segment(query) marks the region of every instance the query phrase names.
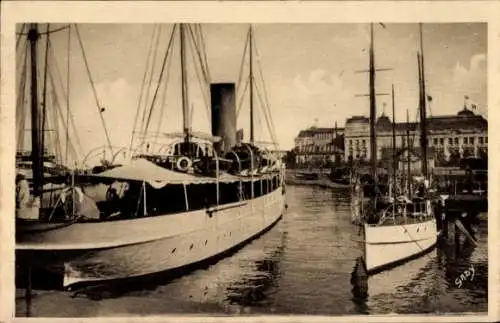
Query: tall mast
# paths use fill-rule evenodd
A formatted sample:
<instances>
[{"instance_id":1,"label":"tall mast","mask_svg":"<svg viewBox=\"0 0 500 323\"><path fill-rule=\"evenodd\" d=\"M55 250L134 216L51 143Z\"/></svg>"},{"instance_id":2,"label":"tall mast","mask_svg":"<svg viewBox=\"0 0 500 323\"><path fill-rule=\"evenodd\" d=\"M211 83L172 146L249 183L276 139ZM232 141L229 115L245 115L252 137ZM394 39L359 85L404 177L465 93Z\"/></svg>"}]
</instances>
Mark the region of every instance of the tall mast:
<instances>
[{"instance_id":1,"label":"tall mast","mask_svg":"<svg viewBox=\"0 0 500 323\"><path fill-rule=\"evenodd\" d=\"M422 152L422 172L424 177L427 178L428 173L427 162L427 142L426 109L426 102L425 79L425 75L423 47L422 28L422 23L419 24L420 42L419 69L420 83L420 107L420 144Z\"/></svg>"},{"instance_id":2,"label":"tall mast","mask_svg":"<svg viewBox=\"0 0 500 323\"><path fill-rule=\"evenodd\" d=\"M39 37L37 24L33 23L30 27L28 34L28 38L30 42L31 60L31 135L32 147L31 151L32 157L33 185L33 193L35 197L39 197L41 195L42 175L42 161L40 147L41 142L40 137L40 131L39 127L40 125L39 114L38 99L37 76L37 41Z\"/></svg>"},{"instance_id":3,"label":"tall mast","mask_svg":"<svg viewBox=\"0 0 500 323\"><path fill-rule=\"evenodd\" d=\"M185 39L184 30L185 26L182 22L180 25L180 40L181 62L181 77L182 99L183 123L184 139L186 152L189 151L189 140L190 142L189 133L189 113L188 90L188 85L186 79L186 62Z\"/></svg>"},{"instance_id":4,"label":"tall mast","mask_svg":"<svg viewBox=\"0 0 500 323\"><path fill-rule=\"evenodd\" d=\"M249 74L250 106L250 141L253 145L254 141L254 113L253 108L254 110L253 97L253 34L252 25L250 25L249 34Z\"/></svg>"},{"instance_id":5,"label":"tall mast","mask_svg":"<svg viewBox=\"0 0 500 323\"><path fill-rule=\"evenodd\" d=\"M369 62L369 86L370 108L370 133L371 155L371 159L372 173L374 180L375 187L378 182L377 173L377 154L376 131L376 108L375 85L375 73L374 50L373 23L371 23L370 28L370 39Z\"/></svg>"},{"instance_id":6,"label":"tall mast","mask_svg":"<svg viewBox=\"0 0 500 323\"><path fill-rule=\"evenodd\" d=\"M406 112L406 116L407 128L406 135L407 141L406 139L407 145L407 187L409 196L411 197L411 189L410 180L411 176L410 157L410 132L409 113L407 108Z\"/></svg>"},{"instance_id":7,"label":"tall mast","mask_svg":"<svg viewBox=\"0 0 500 323\"><path fill-rule=\"evenodd\" d=\"M393 187L395 187L396 183L396 172L397 168L396 153L396 133L395 128L396 124L395 105L394 86L392 83L392 120L393 118L392 125L392 138L393 158Z\"/></svg>"}]
</instances>

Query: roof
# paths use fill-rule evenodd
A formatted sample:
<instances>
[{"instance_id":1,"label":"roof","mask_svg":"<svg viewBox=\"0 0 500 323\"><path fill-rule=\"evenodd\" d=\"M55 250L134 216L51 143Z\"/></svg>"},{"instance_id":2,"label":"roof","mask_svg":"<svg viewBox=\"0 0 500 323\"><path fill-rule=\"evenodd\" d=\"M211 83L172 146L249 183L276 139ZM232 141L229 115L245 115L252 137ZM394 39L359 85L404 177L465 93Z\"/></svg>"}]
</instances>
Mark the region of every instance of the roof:
<instances>
[{"instance_id":1,"label":"roof","mask_svg":"<svg viewBox=\"0 0 500 323\"><path fill-rule=\"evenodd\" d=\"M308 129L309 130L301 130L298 135L299 138L304 137L311 137L313 136L313 132Z\"/></svg>"},{"instance_id":2,"label":"roof","mask_svg":"<svg viewBox=\"0 0 500 323\"><path fill-rule=\"evenodd\" d=\"M313 134L322 133L329 133L342 132L346 129L338 127L337 128L333 127L312 127L305 130L301 130L298 135L297 137L301 138L306 137L312 137L315 135Z\"/></svg>"},{"instance_id":3,"label":"roof","mask_svg":"<svg viewBox=\"0 0 500 323\"><path fill-rule=\"evenodd\" d=\"M346 124L353 123L368 123L370 119L364 116L354 116L348 119L347 118Z\"/></svg>"},{"instance_id":4,"label":"roof","mask_svg":"<svg viewBox=\"0 0 500 323\"><path fill-rule=\"evenodd\" d=\"M487 120L480 115L476 115L471 111L464 108L455 115L437 116L432 116L427 118L427 127L428 131L450 130L467 129L476 129L487 130L488 124ZM392 122L390 118L383 114L377 120L377 131L392 131ZM412 122L408 123L404 122L399 122L395 124L396 131L404 131L408 130L413 131L417 130L419 126L419 122ZM369 123L369 118L356 116L347 120L347 123Z\"/></svg>"}]
</instances>

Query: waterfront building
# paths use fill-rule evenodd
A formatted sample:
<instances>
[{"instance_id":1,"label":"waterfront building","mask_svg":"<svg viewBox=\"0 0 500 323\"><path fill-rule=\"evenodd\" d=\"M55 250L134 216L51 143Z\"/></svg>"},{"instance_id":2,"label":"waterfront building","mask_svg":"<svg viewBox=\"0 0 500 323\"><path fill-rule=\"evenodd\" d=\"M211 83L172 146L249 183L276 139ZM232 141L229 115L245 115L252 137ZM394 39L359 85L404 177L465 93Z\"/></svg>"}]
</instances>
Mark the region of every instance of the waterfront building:
<instances>
[{"instance_id":1,"label":"waterfront building","mask_svg":"<svg viewBox=\"0 0 500 323\"><path fill-rule=\"evenodd\" d=\"M313 126L305 130L300 131L298 135L295 139L295 146L293 150L295 157L295 163L297 167L308 166L316 166L320 167L332 163L339 163L343 160L344 152L344 128L332 127L334 128L320 127Z\"/></svg>"},{"instance_id":2,"label":"waterfront building","mask_svg":"<svg viewBox=\"0 0 500 323\"><path fill-rule=\"evenodd\" d=\"M435 159L436 165L444 164L466 158L474 158L487 159L488 146L487 120L466 107L465 107L455 115L432 116L427 119L428 139L428 145L431 149L433 156L428 156ZM353 160L368 161L371 157L369 119L363 116L355 116L347 119L344 133L345 143L344 160L347 162ZM396 136L396 148L401 149L405 147L419 147L419 124L414 122L401 122L395 124ZM377 159L384 159L384 149L392 147L392 120L383 113L377 120Z\"/></svg>"}]
</instances>

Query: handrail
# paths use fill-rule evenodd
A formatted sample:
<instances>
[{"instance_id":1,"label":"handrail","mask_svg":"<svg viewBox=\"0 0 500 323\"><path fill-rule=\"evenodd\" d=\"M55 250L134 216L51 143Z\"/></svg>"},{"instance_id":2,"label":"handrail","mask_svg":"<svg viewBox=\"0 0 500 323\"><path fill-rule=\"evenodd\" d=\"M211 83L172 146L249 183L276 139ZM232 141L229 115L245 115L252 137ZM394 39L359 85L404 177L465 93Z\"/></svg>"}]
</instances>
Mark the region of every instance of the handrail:
<instances>
[{"instance_id":1,"label":"handrail","mask_svg":"<svg viewBox=\"0 0 500 323\"><path fill-rule=\"evenodd\" d=\"M253 152L250 146L246 143L242 143L242 145L246 147L250 153L251 169L251 183L252 181L251 188L251 197L253 200L254 196L254 186L253 182L254 172L254 163Z\"/></svg>"},{"instance_id":2,"label":"handrail","mask_svg":"<svg viewBox=\"0 0 500 323\"><path fill-rule=\"evenodd\" d=\"M219 205L219 167L219 160L218 155L215 149L212 151L216 162L216 202L217 208Z\"/></svg>"},{"instance_id":3,"label":"handrail","mask_svg":"<svg viewBox=\"0 0 500 323\"><path fill-rule=\"evenodd\" d=\"M411 203L401 202L394 202L392 203L384 209L382 211L382 216L378 222L379 225L383 223L387 218L389 218L388 212L389 210L399 206L407 207L405 206L410 205L417 205L422 207L423 205L423 208L420 208L420 211L416 212L412 212L411 214L418 214L422 215L426 217L429 216L427 212L426 213L428 205L427 201L419 202L415 202L411 201ZM392 212L390 218L392 218L395 222L395 214L397 213ZM407 216L405 211L403 215L406 219ZM422 209L424 210L423 212Z\"/></svg>"}]
</instances>

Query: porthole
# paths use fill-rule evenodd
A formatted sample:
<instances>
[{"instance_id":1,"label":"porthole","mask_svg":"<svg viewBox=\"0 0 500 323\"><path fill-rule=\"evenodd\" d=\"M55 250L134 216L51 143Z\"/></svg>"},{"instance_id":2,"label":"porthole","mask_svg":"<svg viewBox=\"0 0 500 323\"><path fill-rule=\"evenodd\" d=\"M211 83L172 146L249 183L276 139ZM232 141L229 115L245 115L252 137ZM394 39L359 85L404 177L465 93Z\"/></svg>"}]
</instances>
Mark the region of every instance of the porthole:
<instances>
[{"instance_id":1,"label":"porthole","mask_svg":"<svg viewBox=\"0 0 500 323\"><path fill-rule=\"evenodd\" d=\"M194 246L195 245L191 244L189 249L191 250Z\"/></svg>"},{"instance_id":2,"label":"porthole","mask_svg":"<svg viewBox=\"0 0 500 323\"><path fill-rule=\"evenodd\" d=\"M177 248L175 248L174 249L173 248L171 252L172 254L175 253L176 249Z\"/></svg>"},{"instance_id":3,"label":"porthole","mask_svg":"<svg viewBox=\"0 0 500 323\"><path fill-rule=\"evenodd\" d=\"M206 246L208 241L206 240L205 240L205 244Z\"/></svg>"}]
</instances>

